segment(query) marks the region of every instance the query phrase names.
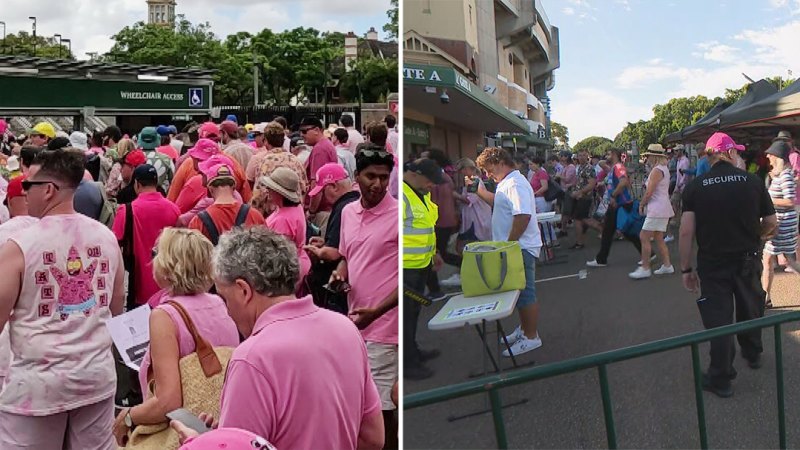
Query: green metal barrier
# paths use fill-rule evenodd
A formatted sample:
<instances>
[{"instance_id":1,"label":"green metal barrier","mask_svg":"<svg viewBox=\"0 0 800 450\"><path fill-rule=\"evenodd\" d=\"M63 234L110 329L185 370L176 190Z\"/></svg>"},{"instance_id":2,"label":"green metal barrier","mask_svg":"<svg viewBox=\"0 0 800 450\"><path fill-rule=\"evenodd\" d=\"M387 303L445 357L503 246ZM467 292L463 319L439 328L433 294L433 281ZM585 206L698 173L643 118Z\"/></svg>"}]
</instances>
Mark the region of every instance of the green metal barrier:
<instances>
[{"instance_id":1,"label":"green metal barrier","mask_svg":"<svg viewBox=\"0 0 800 450\"><path fill-rule=\"evenodd\" d=\"M779 444L781 449L786 449L786 433L782 353L781 324L800 321L800 311L792 311L748 321L638 345L527 369L522 369L408 395L403 398L403 408L407 410L462 397L483 393L487 393L490 400L496 436L497 448L506 449L508 445L499 390L507 387L596 367L598 369L608 445L610 449L617 449L616 435L611 398L608 381L607 366L613 363L689 346L691 349L700 444L702 449L708 448L704 403L702 391L702 370L700 365L699 344L716 338L761 328L773 327L774 331L778 411Z\"/></svg>"}]
</instances>

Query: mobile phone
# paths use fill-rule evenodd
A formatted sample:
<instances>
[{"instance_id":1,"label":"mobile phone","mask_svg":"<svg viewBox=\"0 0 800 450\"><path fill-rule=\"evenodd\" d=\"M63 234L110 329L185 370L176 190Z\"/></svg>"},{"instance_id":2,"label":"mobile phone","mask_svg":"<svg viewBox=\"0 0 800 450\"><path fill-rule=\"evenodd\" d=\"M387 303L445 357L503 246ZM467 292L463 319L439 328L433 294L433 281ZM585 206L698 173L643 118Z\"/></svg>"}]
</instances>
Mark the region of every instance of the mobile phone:
<instances>
[{"instance_id":1,"label":"mobile phone","mask_svg":"<svg viewBox=\"0 0 800 450\"><path fill-rule=\"evenodd\" d=\"M471 184L467 186L467 192L472 193L477 193L478 189L478 184L481 180L477 177L473 176L472 178L471 176Z\"/></svg>"},{"instance_id":2,"label":"mobile phone","mask_svg":"<svg viewBox=\"0 0 800 450\"><path fill-rule=\"evenodd\" d=\"M340 280L335 280L323 286L327 290L334 293L341 293L345 291L351 287L347 282Z\"/></svg>"},{"instance_id":3,"label":"mobile phone","mask_svg":"<svg viewBox=\"0 0 800 450\"><path fill-rule=\"evenodd\" d=\"M189 428L202 434L212 430L207 427L205 423L192 413L184 408L180 408L166 414L167 419L179 421Z\"/></svg>"}]
</instances>

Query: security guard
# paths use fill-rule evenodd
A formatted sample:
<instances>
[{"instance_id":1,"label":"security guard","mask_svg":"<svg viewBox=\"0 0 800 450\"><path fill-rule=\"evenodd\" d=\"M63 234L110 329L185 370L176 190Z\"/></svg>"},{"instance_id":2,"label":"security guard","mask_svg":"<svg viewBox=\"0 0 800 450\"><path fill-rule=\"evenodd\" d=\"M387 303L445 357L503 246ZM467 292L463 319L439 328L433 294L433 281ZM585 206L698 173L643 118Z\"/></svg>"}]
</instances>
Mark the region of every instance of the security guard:
<instances>
[{"instance_id":1,"label":"security guard","mask_svg":"<svg viewBox=\"0 0 800 450\"><path fill-rule=\"evenodd\" d=\"M683 211L681 219L679 248L684 287L691 292L700 294L697 305L706 329L733 324L734 310L737 323L764 316L765 292L761 286L762 261L761 254L764 242L773 234L777 226L775 210L764 183L756 176L736 168L731 163L730 153L745 149L723 133L715 133L707 142L706 149L711 167L710 171L692 181L685 189L682 197ZM710 366L703 378L703 388L721 397L733 396L732 380L737 376L732 363L736 352L733 335L710 340ZM744 357L752 370L761 367L762 342L760 329L737 335ZM696 236L698 246L696 274L691 265L692 243Z\"/></svg>"},{"instance_id":2,"label":"security guard","mask_svg":"<svg viewBox=\"0 0 800 450\"><path fill-rule=\"evenodd\" d=\"M403 266L404 286L416 292L423 293L431 270L438 270L442 263L441 259L436 253L436 239L434 227L438 218L438 206L431 201L430 191L434 184L444 184L443 171L433 160L422 159L407 163L403 177ZM425 379L433 375L433 371L424 365L424 362L439 355L437 350L423 351L419 349L416 340L416 334L421 305L404 295L403 301L404 347L404 377L411 379Z\"/></svg>"}]
</instances>

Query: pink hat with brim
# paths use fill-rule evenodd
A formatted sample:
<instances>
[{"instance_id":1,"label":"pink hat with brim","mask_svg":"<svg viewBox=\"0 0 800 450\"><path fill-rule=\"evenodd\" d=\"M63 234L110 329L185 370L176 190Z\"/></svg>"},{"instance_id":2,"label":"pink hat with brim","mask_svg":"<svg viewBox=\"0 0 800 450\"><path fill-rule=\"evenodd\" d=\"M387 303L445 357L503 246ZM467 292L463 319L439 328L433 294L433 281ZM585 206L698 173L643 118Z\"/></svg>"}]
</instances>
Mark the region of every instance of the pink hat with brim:
<instances>
[{"instance_id":1,"label":"pink hat with brim","mask_svg":"<svg viewBox=\"0 0 800 450\"><path fill-rule=\"evenodd\" d=\"M209 139L199 139L193 148L188 152L189 156L200 161L206 161L211 157L215 155L220 153L220 149L218 145L213 141Z\"/></svg>"},{"instance_id":2,"label":"pink hat with brim","mask_svg":"<svg viewBox=\"0 0 800 450\"><path fill-rule=\"evenodd\" d=\"M216 178L219 178L219 171L220 167L227 167L228 169L227 173L233 178L234 164L230 158L223 154L215 154L205 161L201 162L198 166L200 170L206 177L209 181Z\"/></svg>"},{"instance_id":3,"label":"pink hat with brim","mask_svg":"<svg viewBox=\"0 0 800 450\"><path fill-rule=\"evenodd\" d=\"M717 132L710 137L706 144L706 151L714 153L725 153L731 149L735 149L738 151L744 151L746 146L742 145L736 144L732 138L725 133Z\"/></svg>"},{"instance_id":4,"label":"pink hat with brim","mask_svg":"<svg viewBox=\"0 0 800 450\"><path fill-rule=\"evenodd\" d=\"M234 428L219 428L189 439L181 446L179 450L276 450L275 447L263 438L251 432L245 430Z\"/></svg>"},{"instance_id":5,"label":"pink hat with brim","mask_svg":"<svg viewBox=\"0 0 800 450\"><path fill-rule=\"evenodd\" d=\"M318 195L327 185L331 185L348 178L347 172L345 170L339 163L327 163L319 168L316 174L316 186L308 194L312 197Z\"/></svg>"}]
</instances>

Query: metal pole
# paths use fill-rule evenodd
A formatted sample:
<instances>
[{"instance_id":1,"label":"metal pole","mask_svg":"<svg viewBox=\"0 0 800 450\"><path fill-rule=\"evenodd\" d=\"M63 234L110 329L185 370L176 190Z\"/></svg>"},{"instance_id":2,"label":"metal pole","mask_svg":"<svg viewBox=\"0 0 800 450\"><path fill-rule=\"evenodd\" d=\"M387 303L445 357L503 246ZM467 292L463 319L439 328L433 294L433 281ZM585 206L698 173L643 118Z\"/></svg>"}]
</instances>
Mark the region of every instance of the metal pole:
<instances>
[{"instance_id":1,"label":"metal pole","mask_svg":"<svg viewBox=\"0 0 800 450\"><path fill-rule=\"evenodd\" d=\"M774 328L775 354L776 364L776 379L777 389L778 411L779 437L779 448L783 449L787 449L786 438L786 428L784 396L783 359L782 361L782 345L781 341L782 337L780 324L776 324Z\"/></svg>"},{"instance_id":2,"label":"metal pole","mask_svg":"<svg viewBox=\"0 0 800 450\"><path fill-rule=\"evenodd\" d=\"M58 56L60 60L62 56L62 43L61 45L62 40L62 36L59 34L55 34L53 37L58 39Z\"/></svg>"},{"instance_id":3,"label":"metal pole","mask_svg":"<svg viewBox=\"0 0 800 450\"><path fill-rule=\"evenodd\" d=\"M32 28L33 34L32 32L33 40L33 55L35 58L36 54L36 48L37 26L37 18L34 16L30 16L29 19L33 21Z\"/></svg>"},{"instance_id":4,"label":"metal pole","mask_svg":"<svg viewBox=\"0 0 800 450\"><path fill-rule=\"evenodd\" d=\"M0 25L1 23L3 27L3 54L7 53L6 52L6 24L4 21L0 21Z\"/></svg>"},{"instance_id":5,"label":"metal pole","mask_svg":"<svg viewBox=\"0 0 800 450\"><path fill-rule=\"evenodd\" d=\"M617 449L615 428L613 414L608 382L607 366L604 364L598 366L599 378L601 389L601 394L603 406L607 437L608 449Z\"/></svg>"},{"instance_id":6,"label":"metal pole","mask_svg":"<svg viewBox=\"0 0 800 450\"><path fill-rule=\"evenodd\" d=\"M497 449L507 449L508 445L502 412L502 403L498 389L490 389L489 394L492 409L492 413L495 429L497 445Z\"/></svg>"},{"instance_id":7,"label":"metal pole","mask_svg":"<svg viewBox=\"0 0 800 450\"><path fill-rule=\"evenodd\" d=\"M694 377L696 404L698 423L700 438L701 448L705 450L708 446L704 406L704 400L702 390L702 374L700 362L699 348L697 343L691 345L693 371Z\"/></svg>"},{"instance_id":8,"label":"metal pole","mask_svg":"<svg viewBox=\"0 0 800 450\"><path fill-rule=\"evenodd\" d=\"M70 59L72 58L71 45L71 39L63 39L62 42L66 42L68 45L68 50L69 54L68 55L68 59Z\"/></svg>"},{"instance_id":9,"label":"metal pole","mask_svg":"<svg viewBox=\"0 0 800 450\"><path fill-rule=\"evenodd\" d=\"M258 75L259 74L255 51L253 54L253 73L254 95L254 106L258 106L259 102L259 98Z\"/></svg>"}]
</instances>

